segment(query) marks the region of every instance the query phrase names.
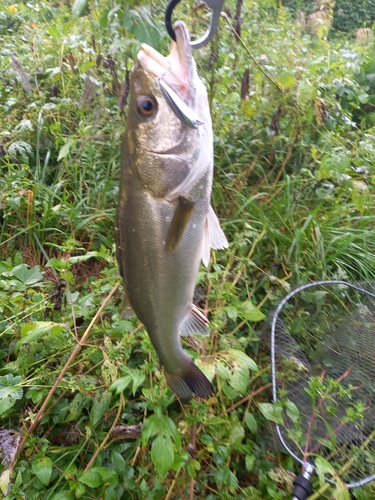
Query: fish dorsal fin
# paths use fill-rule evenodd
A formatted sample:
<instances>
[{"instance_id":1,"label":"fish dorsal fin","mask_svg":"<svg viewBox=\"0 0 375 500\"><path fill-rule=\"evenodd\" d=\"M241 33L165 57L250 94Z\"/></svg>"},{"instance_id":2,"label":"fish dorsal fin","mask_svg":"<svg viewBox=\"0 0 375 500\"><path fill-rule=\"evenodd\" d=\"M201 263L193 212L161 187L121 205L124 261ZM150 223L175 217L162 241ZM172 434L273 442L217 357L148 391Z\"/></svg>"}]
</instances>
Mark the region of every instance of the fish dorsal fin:
<instances>
[{"instance_id":1,"label":"fish dorsal fin","mask_svg":"<svg viewBox=\"0 0 375 500\"><path fill-rule=\"evenodd\" d=\"M218 219L214 211L210 205L209 210L207 216L205 224L204 231L202 247L202 260L204 265L208 267L210 255L210 248L217 249L221 249L228 248L228 242L223 231L222 230Z\"/></svg>"},{"instance_id":2,"label":"fish dorsal fin","mask_svg":"<svg viewBox=\"0 0 375 500\"><path fill-rule=\"evenodd\" d=\"M208 328L209 321L199 310L193 303L190 309L185 318L181 326L180 333L181 336L186 336L194 334L203 336L207 336L211 333Z\"/></svg>"},{"instance_id":3,"label":"fish dorsal fin","mask_svg":"<svg viewBox=\"0 0 375 500\"><path fill-rule=\"evenodd\" d=\"M135 316L135 312L133 310L132 306L131 306L129 298L126 292L127 291L124 291L124 295L120 317L122 319L126 319Z\"/></svg>"},{"instance_id":4,"label":"fish dorsal fin","mask_svg":"<svg viewBox=\"0 0 375 500\"><path fill-rule=\"evenodd\" d=\"M178 204L173 216L171 223L169 227L166 239L166 249L169 251L174 250L178 245L183 235L187 225L191 217L193 210L194 206L194 202L187 199L182 196L178 197Z\"/></svg>"}]
</instances>

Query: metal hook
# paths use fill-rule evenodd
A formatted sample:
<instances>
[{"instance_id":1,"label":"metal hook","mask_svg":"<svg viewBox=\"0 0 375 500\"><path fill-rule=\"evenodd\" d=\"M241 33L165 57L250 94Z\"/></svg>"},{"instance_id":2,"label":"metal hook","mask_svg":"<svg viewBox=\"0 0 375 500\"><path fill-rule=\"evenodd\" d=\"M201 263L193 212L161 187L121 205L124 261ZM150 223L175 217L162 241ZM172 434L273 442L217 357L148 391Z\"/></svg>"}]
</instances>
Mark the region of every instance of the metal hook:
<instances>
[{"instance_id":1,"label":"metal hook","mask_svg":"<svg viewBox=\"0 0 375 500\"><path fill-rule=\"evenodd\" d=\"M212 11L211 15L211 19L209 28L204 36L197 40L190 43L191 48L194 49L200 48L208 43L214 35L217 29L219 22L221 13L223 6L225 0L204 0L208 8ZM174 9L181 0L169 0L166 10L165 19L165 23L167 31L172 40L176 42L176 37L175 32L172 26L172 20L171 22L172 13Z\"/></svg>"}]
</instances>

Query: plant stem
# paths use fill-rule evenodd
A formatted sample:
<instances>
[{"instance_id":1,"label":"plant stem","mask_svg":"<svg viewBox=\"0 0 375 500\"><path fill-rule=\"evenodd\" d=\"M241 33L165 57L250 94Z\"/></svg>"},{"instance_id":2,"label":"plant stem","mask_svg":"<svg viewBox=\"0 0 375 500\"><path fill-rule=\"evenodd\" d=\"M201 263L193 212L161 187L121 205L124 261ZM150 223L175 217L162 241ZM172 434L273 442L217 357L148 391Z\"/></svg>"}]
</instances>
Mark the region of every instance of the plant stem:
<instances>
[{"instance_id":1,"label":"plant stem","mask_svg":"<svg viewBox=\"0 0 375 500\"><path fill-rule=\"evenodd\" d=\"M121 281L118 281L105 299L92 320L88 326L81 339L77 344L48 394L46 398L22 440L19 447L17 455L19 454L25 444L27 439L36 428L45 415L44 413L46 408L57 388L72 362L83 346L87 341L91 333L93 327L97 321L105 307L119 286Z\"/></svg>"},{"instance_id":2,"label":"plant stem","mask_svg":"<svg viewBox=\"0 0 375 500\"><path fill-rule=\"evenodd\" d=\"M106 436L94 453L88 464L86 466L83 472L84 473L86 473L91 467L94 463L96 459L99 454L104 448L107 442L111 437L111 434L119 419L123 406L124 399L122 394L120 394L120 400L118 410L115 418L113 422L111 427Z\"/></svg>"}]
</instances>

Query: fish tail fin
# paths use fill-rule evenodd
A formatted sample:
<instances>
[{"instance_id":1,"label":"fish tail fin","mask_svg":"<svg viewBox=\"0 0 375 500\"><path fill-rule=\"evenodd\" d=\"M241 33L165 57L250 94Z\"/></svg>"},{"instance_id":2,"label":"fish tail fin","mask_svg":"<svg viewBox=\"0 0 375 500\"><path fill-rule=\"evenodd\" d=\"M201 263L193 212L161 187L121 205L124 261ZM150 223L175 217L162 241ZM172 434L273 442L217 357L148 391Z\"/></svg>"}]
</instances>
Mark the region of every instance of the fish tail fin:
<instances>
[{"instance_id":1,"label":"fish tail fin","mask_svg":"<svg viewBox=\"0 0 375 500\"><path fill-rule=\"evenodd\" d=\"M212 384L198 367L194 363L193 361L189 359L186 367L183 373L175 374L177 373L169 373L164 371L168 385L177 396L183 399L190 399L193 393L202 398L208 398L214 394L214 388Z\"/></svg>"}]
</instances>

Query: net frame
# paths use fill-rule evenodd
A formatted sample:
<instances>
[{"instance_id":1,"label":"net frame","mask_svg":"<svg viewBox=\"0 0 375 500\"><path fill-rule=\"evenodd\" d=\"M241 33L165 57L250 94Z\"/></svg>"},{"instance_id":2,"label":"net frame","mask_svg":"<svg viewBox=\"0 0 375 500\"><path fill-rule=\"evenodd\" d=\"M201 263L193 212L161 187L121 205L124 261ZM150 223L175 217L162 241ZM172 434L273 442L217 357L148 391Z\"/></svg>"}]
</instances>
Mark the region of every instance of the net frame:
<instances>
[{"instance_id":1,"label":"net frame","mask_svg":"<svg viewBox=\"0 0 375 500\"><path fill-rule=\"evenodd\" d=\"M283 310L284 306L296 295L311 288L322 286L343 285L369 297L375 300L375 294L363 288L362 286L341 280L322 280L304 284L295 289L282 299L272 316L271 331L271 367L272 389L272 394L273 402L276 403L280 400L277 395L278 389L276 368L277 370L277 364L276 360L277 356L276 342L277 326L280 314ZM304 470L307 471L306 477L310 477L316 469L315 465L308 461L299 457L290 447L284 438L281 426L275 423L277 435L283 447L294 460L303 466ZM375 472L359 481L345 482L347 488L351 489L366 485L375 479ZM374 429L371 433L368 439L375 439L375 424ZM337 483L329 478L325 478L328 483L334 485Z\"/></svg>"}]
</instances>

